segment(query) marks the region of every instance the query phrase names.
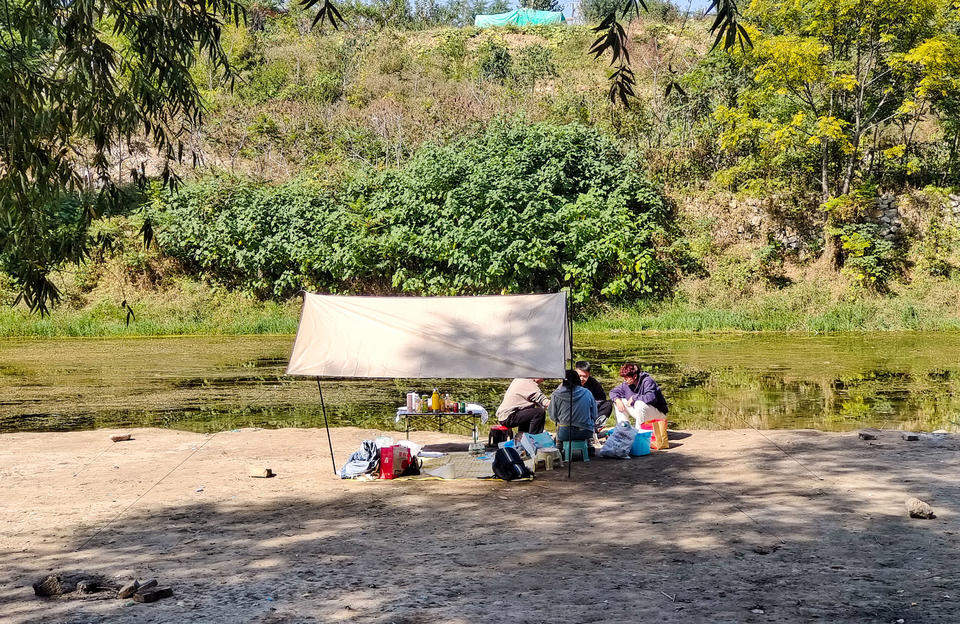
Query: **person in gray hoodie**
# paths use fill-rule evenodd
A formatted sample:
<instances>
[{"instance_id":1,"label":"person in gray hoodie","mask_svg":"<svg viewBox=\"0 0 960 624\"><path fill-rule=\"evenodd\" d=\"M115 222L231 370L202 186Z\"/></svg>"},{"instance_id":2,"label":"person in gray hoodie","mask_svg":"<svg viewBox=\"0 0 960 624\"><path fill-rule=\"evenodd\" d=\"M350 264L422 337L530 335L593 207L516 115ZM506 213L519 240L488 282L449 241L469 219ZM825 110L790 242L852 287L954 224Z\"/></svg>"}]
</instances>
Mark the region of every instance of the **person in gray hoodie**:
<instances>
[{"instance_id":1,"label":"person in gray hoodie","mask_svg":"<svg viewBox=\"0 0 960 624\"><path fill-rule=\"evenodd\" d=\"M579 376L576 370L568 370L562 384L552 393L548 409L548 417L557 424L557 441L578 440L590 440L593 436L598 412L597 403L589 390L581 385Z\"/></svg>"}]
</instances>

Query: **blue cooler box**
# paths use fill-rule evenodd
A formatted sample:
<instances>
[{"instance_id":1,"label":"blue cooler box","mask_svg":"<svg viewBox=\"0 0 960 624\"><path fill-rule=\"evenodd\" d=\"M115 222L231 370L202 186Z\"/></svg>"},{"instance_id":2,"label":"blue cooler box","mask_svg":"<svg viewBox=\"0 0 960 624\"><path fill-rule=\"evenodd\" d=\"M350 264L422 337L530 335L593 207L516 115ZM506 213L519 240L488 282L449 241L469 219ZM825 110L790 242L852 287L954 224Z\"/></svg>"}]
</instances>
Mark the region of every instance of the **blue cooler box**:
<instances>
[{"instance_id":1,"label":"blue cooler box","mask_svg":"<svg viewBox=\"0 0 960 624\"><path fill-rule=\"evenodd\" d=\"M652 431L648 430L640 430L637 433L630 451L631 456L641 456L650 454L651 450Z\"/></svg>"}]
</instances>

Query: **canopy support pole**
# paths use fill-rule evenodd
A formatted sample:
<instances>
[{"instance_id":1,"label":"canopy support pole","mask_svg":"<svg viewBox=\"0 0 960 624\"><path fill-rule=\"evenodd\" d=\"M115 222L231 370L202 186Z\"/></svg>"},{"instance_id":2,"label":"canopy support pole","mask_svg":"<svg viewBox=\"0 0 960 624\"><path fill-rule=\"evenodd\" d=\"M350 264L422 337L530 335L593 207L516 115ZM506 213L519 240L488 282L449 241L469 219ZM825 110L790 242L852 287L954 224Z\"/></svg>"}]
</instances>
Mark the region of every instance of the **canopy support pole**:
<instances>
[{"instance_id":1,"label":"canopy support pole","mask_svg":"<svg viewBox=\"0 0 960 624\"><path fill-rule=\"evenodd\" d=\"M327 435L333 470L334 474L338 475L332 444L332 440L328 423L320 381L320 377L317 375L317 384L320 397L322 413L323 413L324 423Z\"/></svg>"},{"instance_id":2,"label":"canopy support pole","mask_svg":"<svg viewBox=\"0 0 960 624\"><path fill-rule=\"evenodd\" d=\"M573 370L574 363L573 352L573 341L571 312L572 306L571 298L572 288L568 288L566 300L566 317L570 356L569 362L567 370ZM572 430L573 392L573 386L568 387L570 392L569 401L568 431ZM568 468L568 479L572 479L572 439L568 444L567 460ZM582 458L584 462L588 458Z\"/></svg>"}]
</instances>

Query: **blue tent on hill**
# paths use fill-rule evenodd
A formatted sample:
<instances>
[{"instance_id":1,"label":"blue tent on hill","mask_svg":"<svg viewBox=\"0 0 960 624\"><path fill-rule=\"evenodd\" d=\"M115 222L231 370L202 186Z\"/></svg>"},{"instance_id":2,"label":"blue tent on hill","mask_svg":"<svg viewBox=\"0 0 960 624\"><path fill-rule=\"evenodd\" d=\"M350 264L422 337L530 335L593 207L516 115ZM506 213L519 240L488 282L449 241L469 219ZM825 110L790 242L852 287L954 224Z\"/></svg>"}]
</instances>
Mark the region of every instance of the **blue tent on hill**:
<instances>
[{"instance_id":1,"label":"blue tent on hill","mask_svg":"<svg viewBox=\"0 0 960 624\"><path fill-rule=\"evenodd\" d=\"M490 27L502 27L510 25L521 26L534 25L565 24L564 14L560 12L542 11L525 8L519 8L507 13L488 15L476 15L474 25L479 28Z\"/></svg>"}]
</instances>

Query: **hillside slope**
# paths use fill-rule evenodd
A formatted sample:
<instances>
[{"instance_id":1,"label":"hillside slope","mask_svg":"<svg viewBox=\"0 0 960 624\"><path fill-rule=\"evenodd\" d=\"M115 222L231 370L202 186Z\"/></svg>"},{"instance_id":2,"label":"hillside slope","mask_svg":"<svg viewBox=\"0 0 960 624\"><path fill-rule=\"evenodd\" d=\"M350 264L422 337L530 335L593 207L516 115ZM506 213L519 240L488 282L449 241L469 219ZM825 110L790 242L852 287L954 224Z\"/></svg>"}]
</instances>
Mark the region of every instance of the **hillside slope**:
<instances>
[{"instance_id":1,"label":"hillside slope","mask_svg":"<svg viewBox=\"0 0 960 624\"><path fill-rule=\"evenodd\" d=\"M586 26L485 30L470 28L352 28L332 33L312 32L303 13L275 14L252 26L225 28L224 41L241 78L232 90L211 81L210 67L194 68L210 105L205 127L191 138L200 156L198 168L185 170L185 196L200 197L195 205L228 206L221 214L241 214L233 188L282 199L283 189L308 188L330 198L331 215L347 206L354 217L375 204L375 186L407 175L410 206L429 201L416 182L425 155L489 135L498 124L587 129L615 143L635 171L660 187L669 207L670 231L636 244L616 243L619 256L650 248L662 287L645 288L643 282L580 300L580 311L593 329L786 330L914 329L958 327L959 198L948 187L955 181L953 153L947 154L949 125L932 97L921 115L903 111L900 122L915 140L904 148L894 129L885 128L863 152L870 166L845 194L831 188L825 201L813 162L821 153L837 160L836 173L842 175L846 152L810 130L788 105L789 75L776 77L781 87L767 85L770 62L785 44L772 33L783 25L757 18L753 52L710 53L709 23L691 19L642 17L629 25L638 97L628 110L607 101L607 65L585 53L596 35ZM354 291L455 292L449 282L391 268L382 284L363 276L318 283L287 250L273 259L287 283L254 266L248 279L199 260L184 235L185 217L168 218L178 199L151 193L133 203L129 212L98 221L94 231L108 234L115 245L79 267L66 266L57 279L66 300L50 319L30 319L19 308L2 312L0 333L19 334L288 331L297 306L286 299L300 287ZM141 248L135 238L143 217L160 220L159 247ZM590 263L548 250L544 267L563 275ZM229 237L216 243L218 255L241 258L249 252ZM488 291L533 288L523 280L489 284ZM120 159L125 167L150 158L134 146ZM929 84L926 57L916 56L917 84ZM938 30L911 50L918 55L940 37ZM422 262L398 257L399 266L421 266ZM316 247L311 234L297 244ZM580 189L562 201L575 205ZM463 292L483 290L477 281ZM210 196L197 189L221 189ZM139 212L140 200L152 208Z\"/></svg>"}]
</instances>

